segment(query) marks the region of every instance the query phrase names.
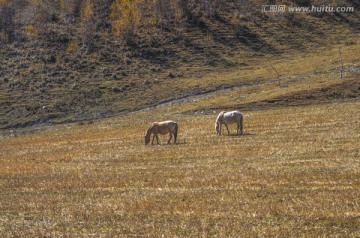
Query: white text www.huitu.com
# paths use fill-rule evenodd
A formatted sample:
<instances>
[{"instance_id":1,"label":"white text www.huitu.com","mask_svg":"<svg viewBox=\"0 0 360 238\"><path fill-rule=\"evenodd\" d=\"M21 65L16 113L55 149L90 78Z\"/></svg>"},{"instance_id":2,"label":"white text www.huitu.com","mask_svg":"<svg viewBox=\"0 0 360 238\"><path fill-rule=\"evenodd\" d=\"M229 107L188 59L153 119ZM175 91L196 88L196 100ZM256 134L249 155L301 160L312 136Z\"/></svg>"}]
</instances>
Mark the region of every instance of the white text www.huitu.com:
<instances>
[{"instance_id":1,"label":"white text www.huitu.com","mask_svg":"<svg viewBox=\"0 0 360 238\"><path fill-rule=\"evenodd\" d=\"M344 7L346 6L341 7L337 7L327 6L323 5L323 6L300 7L296 6L276 5L262 5L262 12L272 12L279 13L283 12L300 13L302 12L307 13L334 13L336 12L341 13L354 12L354 7Z\"/></svg>"}]
</instances>

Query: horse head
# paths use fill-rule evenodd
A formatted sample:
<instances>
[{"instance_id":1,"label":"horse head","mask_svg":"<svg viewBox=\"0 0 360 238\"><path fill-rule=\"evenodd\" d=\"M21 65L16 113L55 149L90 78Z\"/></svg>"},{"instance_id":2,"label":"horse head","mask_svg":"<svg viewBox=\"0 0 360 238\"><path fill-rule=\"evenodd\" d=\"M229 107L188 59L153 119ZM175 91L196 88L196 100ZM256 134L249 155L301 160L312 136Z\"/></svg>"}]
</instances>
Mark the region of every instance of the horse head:
<instances>
[{"instance_id":1,"label":"horse head","mask_svg":"<svg viewBox=\"0 0 360 238\"><path fill-rule=\"evenodd\" d=\"M215 122L215 126L216 134L219 135L220 135L221 131L220 133L221 124L224 116L225 111L221 111L218 115Z\"/></svg>"},{"instance_id":2,"label":"horse head","mask_svg":"<svg viewBox=\"0 0 360 238\"><path fill-rule=\"evenodd\" d=\"M146 135L144 137L145 141L145 145L148 145L150 141L150 136Z\"/></svg>"},{"instance_id":3,"label":"horse head","mask_svg":"<svg viewBox=\"0 0 360 238\"><path fill-rule=\"evenodd\" d=\"M155 125L153 125L148 128L144 137L145 141L145 145L149 144L150 140L151 133L153 132L153 126Z\"/></svg>"},{"instance_id":4,"label":"horse head","mask_svg":"<svg viewBox=\"0 0 360 238\"><path fill-rule=\"evenodd\" d=\"M220 123L218 122L216 122L215 125L216 134L219 135L220 135Z\"/></svg>"}]
</instances>

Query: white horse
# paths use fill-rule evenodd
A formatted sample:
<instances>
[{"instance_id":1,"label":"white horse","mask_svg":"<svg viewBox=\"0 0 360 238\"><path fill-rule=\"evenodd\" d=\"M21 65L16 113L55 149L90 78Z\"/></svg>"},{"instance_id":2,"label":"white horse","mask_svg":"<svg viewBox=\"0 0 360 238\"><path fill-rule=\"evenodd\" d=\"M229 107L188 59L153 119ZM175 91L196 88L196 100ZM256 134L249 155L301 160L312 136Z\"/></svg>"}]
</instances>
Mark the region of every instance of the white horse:
<instances>
[{"instance_id":1,"label":"white horse","mask_svg":"<svg viewBox=\"0 0 360 238\"><path fill-rule=\"evenodd\" d=\"M226 127L229 136L230 133L228 128L228 124L238 123L237 124L237 134L239 134L239 130L243 135L243 117L242 113L238 111L234 111L227 112L221 111L216 119L215 126L215 128L217 135L221 135L221 128L223 123Z\"/></svg>"}]
</instances>

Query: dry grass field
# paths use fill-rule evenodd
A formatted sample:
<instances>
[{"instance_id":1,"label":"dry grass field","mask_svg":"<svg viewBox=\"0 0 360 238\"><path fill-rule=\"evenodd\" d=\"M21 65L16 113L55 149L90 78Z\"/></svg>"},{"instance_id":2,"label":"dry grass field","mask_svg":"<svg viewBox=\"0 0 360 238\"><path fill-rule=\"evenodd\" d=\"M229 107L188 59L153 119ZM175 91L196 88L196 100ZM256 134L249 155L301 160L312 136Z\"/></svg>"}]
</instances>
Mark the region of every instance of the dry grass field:
<instances>
[{"instance_id":1,"label":"dry grass field","mask_svg":"<svg viewBox=\"0 0 360 238\"><path fill-rule=\"evenodd\" d=\"M40 131L0 139L0 233L5 237L190 237L360 237L360 102L357 98L304 103L290 107L282 105L244 111L245 134L241 136L215 136L214 121L219 110L215 106L226 101L225 97L218 93L138 112L124 116L89 123L60 125ZM310 85L308 81L288 82L286 88L270 84L234 89L228 92L229 107L239 106L237 100L246 103L261 101L267 99L339 84L340 79L315 77ZM177 145L144 146L143 134L152 121L158 119L175 119L179 124L179 138ZM196 109L211 107L215 110L202 113ZM359 81L357 77L342 79L346 82ZM164 144L167 137L161 136L161 140ZM241 92L244 96L236 99Z\"/></svg>"},{"instance_id":2,"label":"dry grass field","mask_svg":"<svg viewBox=\"0 0 360 238\"><path fill-rule=\"evenodd\" d=\"M106 0L90 1L68 0L45 1L33 0L0 0L0 169L0 237L250 237L360 237L360 18L358 0L326 1L204 1L124 1ZM275 14L261 12L264 4L317 5L322 2L355 6L354 13ZM179 122L178 144L165 145L168 136L160 136L161 145L144 146L144 133L152 122L169 119ZM214 126L215 118L221 110L240 110L244 115L244 135L217 135ZM122 33L114 31L122 18L133 24L137 17L119 6L126 2L141 16L141 21ZM344 76L341 80L338 73L342 67ZM63 7L72 4L72 10Z\"/></svg>"}]
</instances>

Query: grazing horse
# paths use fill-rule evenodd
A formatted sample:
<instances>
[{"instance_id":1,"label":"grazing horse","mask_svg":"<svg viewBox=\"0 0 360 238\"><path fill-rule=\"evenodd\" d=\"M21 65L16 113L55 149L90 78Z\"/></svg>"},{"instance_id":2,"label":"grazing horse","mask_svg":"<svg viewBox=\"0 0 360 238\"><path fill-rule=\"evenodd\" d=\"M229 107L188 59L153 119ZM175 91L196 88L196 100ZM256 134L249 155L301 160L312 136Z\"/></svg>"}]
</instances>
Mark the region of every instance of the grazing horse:
<instances>
[{"instance_id":1,"label":"grazing horse","mask_svg":"<svg viewBox=\"0 0 360 238\"><path fill-rule=\"evenodd\" d=\"M157 144L159 144L159 140L158 135L159 134L163 135L169 133L170 137L167 143L169 145L173 135L174 135L174 143L176 143L177 136L178 130L178 126L176 122L172 121L164 121L162 122L154 122L148 129L145 136L145 145L146 145L150 142L150 138L151 134L154 134L152 140L152 145L154 142L154 138L156 138L157 142Z\"/></svg>"},{"instance_id":2,"label":"grazing horse","mask_svg":"<svg viewBox=\"0 0 360 238\"><path fill-rule=\"evenodd\" d=\"M226 124L225 125L229 136L230 133L227 124L230 124L237 123L237 134L239 134L239 129L242 135L243 133L243 116L241 112L237 111L226 112L222 111L222 113L221 111L216 119L215 126L215 128L217 135L221 135L221 130L222 124Z\"/></svg>"}]
</instances>

